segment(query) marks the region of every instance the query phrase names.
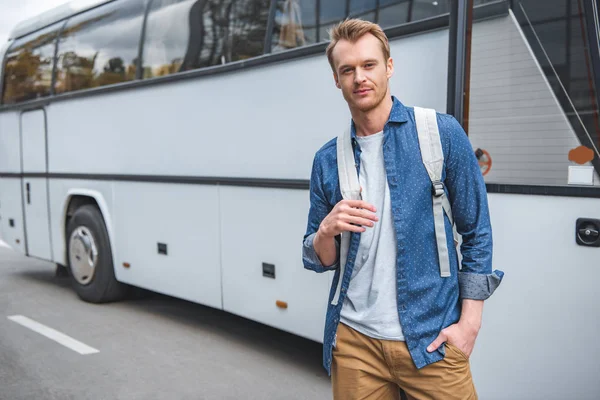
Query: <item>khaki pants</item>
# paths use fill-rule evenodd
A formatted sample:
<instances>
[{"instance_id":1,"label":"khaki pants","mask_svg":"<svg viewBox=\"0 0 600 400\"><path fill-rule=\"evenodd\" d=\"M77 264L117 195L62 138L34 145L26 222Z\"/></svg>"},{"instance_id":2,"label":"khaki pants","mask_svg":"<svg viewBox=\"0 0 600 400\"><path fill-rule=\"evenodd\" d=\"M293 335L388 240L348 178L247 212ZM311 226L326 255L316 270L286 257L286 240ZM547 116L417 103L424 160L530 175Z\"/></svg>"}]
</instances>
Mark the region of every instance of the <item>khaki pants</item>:
<instances>
[{"instance_id":1,"label":"khaki pants","mask_svg":"<svg viewBox=\"0 0 600 400\"><path fill-rule=\"evenodd\" d=\"M333 351L332 370L333 399L339 400L378 399L386 400L390 399L397 400L404 398L418 400L430 399L451 400L477 400L477 394L473 383L468 358L453 345L446 344L446 355L444 359L418 370L413 363L405 342L399 341L377 340L364 335L341 323L339 323L337 333L336 347Z\"/></svg>"}]
</instances>

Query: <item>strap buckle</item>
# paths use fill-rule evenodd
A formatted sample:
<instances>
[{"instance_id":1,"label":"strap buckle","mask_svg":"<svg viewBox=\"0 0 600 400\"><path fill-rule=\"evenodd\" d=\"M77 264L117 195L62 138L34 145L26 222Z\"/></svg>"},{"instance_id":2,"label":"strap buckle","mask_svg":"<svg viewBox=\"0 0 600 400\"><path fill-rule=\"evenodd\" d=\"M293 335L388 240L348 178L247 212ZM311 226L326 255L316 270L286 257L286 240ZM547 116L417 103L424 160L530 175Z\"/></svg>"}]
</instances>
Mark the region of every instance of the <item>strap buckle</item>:
<instances>
[{"instance_id":1,"label":"strap buckle","mask_svg":"<svg viewBox=\"0 0 600 400\"><path fill-rule=\"evenodd\" d=\"M444 188L444 184L440 181L434 181L436 182L432 182L432 195L435 197L440 197L444 195L445 193Z\"/></svg>"}]
</instances>

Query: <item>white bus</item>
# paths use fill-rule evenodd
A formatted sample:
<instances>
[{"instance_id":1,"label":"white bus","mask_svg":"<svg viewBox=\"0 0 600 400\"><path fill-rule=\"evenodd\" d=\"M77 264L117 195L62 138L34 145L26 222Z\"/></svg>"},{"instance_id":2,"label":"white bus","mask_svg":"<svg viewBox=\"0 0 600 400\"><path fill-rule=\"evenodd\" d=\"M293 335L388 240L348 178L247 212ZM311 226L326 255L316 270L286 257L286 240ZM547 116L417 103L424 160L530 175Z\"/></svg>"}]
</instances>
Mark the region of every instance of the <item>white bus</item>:
<instances>
[{"instance_id":1,"label":"white bus","mask_svg":"<svg viewBox=\"0 0 600 400\"><path fill-rule=\"evenodd\" d=\"M86 302L106 302L124 298L130 286L139 287L217 308L320 342L332 274L316 274L302 269L301 245L308 214L308 182L314 152L346 126L349 116L345 102L334 84L324 52L329 27L350 15L381 23L389 37L397 71L391 81L392 91L404 104L432 107L444 113L447 105L449 0L90 0L72 2L17 25L0 54L0 231L4 242L23 254L68 267L75 292ZM489 194L494 241L494 267L507 273L498 291L486 302L483 325L471 363L481 399L600 399L600 307L597 296L600 279L600 204L598 11L593 0L475 1L465 126L484 172Z\"/></svg>"}]
</instances>

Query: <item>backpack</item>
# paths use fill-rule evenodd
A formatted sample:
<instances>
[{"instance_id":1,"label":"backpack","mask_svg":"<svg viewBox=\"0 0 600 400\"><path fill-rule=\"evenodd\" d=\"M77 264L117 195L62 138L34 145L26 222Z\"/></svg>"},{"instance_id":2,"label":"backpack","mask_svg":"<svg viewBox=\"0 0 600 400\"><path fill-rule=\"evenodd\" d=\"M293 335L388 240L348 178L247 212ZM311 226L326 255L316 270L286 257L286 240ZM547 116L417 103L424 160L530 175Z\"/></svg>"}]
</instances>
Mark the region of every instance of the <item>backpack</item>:
<instances>
[{"instance_id":1,"label":"backpack","mask_svg":"<svg viewBox=\"0 0 600 400\"><path fill-rule=\"evenodd\" d=\"M414 107L414 111L422 160L432 183L432 197L436 239L441 277L450 277L450 267L445 228L444 217L444 211L454 227L454 222L450 203L444 189L444 185L441 181L444 162L444 157L437 123L436 110ZM340 188L343 199L361 200L361 191L355 164L354 154L351 142L350 127L337 137L337 159ZM332 303L337 306L339 298L350 244L351 232L344 230L341 234L340 251L340 273L337 287Z\"/></svg>"}]
</instances>

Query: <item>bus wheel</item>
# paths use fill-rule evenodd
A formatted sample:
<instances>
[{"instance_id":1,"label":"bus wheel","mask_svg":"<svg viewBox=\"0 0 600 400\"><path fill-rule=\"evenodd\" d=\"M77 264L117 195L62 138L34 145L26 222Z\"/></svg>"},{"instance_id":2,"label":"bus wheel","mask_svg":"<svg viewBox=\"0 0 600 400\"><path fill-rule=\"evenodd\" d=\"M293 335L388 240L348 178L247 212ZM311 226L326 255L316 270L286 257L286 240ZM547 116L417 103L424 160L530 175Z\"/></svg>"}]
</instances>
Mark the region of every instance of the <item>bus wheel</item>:
<instances>
[{"instance_id":1,"label":"bus wheel","mask_svg":"<svg viewBox=\"0 0 600 400\"><path fill-rule=\"evenodd\" d=\"M115 277L111 250L107 231L101 214L97 207L87 204L77 209L69 221L67 228L67 248L68 264L72 283L77 294L82 300L93 303L103 303L122 299L127 293L128 286L118 282Z\"/></svg>"}]
</instances>

